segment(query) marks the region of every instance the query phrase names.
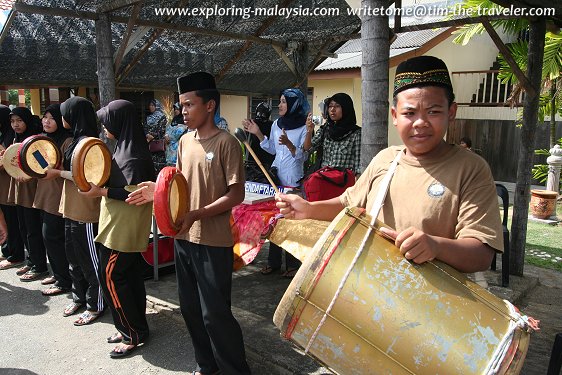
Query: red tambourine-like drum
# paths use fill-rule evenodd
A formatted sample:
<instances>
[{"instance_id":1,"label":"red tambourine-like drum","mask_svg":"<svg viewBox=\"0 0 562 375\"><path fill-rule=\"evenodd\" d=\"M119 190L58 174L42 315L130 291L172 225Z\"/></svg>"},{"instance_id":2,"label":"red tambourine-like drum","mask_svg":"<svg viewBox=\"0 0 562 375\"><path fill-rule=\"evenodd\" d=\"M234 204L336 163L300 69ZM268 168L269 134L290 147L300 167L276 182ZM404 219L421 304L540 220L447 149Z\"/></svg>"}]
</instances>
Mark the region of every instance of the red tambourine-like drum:
<instances>
[{"instance_id":1,"label":"red tambourine-like drum","mask_svg":"<svg viewBox=\"0 0 562 375\"><path fill-rule=\"evenodd\" d=\"M175 236L181 228L182 223L186 213L189 211L188 188L187 181L180 170L174 167L164 167L160 172L157 177L154 195L154 212L157 224L162 234L169 236Z\"/></svg>"},{"instance_id":2,"label":"red tambourine-like drum","mask_svg":"<svg viewBox=\"0 0 562 375\"><path fill-rule=\"evenodd\" d=\"M58 146L48 137L40 135L35 135L25 139L21 144L18 150L18 162L21 169L31 177L42 178L46 176L46 170L58 168L62 159L62 154Z\"/></svg>"},{"instance_id":3,"label":"red tambourine-like drum","mask_svg":"<svg viewBox=\"0 0 562 375\"><path fill-rule=\"evenodd\" d=\"M94 137L86 137L79 141L72 155L71 162L71 171L73 179L80 191L85 192L91 190L90 182L97 186L103 186L109 178L111 165L111 154L105 143L99 139Z\"/></svg>"},{"instance_id":4,"label":"red tambourine-like drum","mask_svg":"<svg viewBox=\"0 0 562 375\"><path fill-rule=\"evenodd\" d=\"M27 174L20 168L18 160L18 153L21 143L14 143L7 148L4 153L3 162L3 166L5 170L11 177L16 178L20 178L25 180L29 180L32 178Z\"/></svg>"}]
</instances>

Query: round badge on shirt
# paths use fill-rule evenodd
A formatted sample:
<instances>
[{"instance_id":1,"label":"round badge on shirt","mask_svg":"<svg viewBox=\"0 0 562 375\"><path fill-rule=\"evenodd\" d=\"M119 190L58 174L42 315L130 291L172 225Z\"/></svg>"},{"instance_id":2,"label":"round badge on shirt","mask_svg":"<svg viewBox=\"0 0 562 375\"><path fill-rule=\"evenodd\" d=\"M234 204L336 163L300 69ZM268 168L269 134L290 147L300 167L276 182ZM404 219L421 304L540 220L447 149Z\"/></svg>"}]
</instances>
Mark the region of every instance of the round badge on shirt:
<instances>
[{"instance_id":1,"label":"round badge on shirt","mask_svg":"<svg viewBox=\"0 0 562 375\"><path fill-rule=\"evenodd\" d=\"M445 186L443 185L439 182L434 182L428 187L427 192L429 196L434 198L438 198L444 195L445 191Z\"/></svg>"},{"instance_id":2,"label":"round badge on shirt","mask_svg":"<svg viewBox=\"0 0 562 375\"><path fill-rule=\"evenodd\" d=\"M212 161L212 160L214 157L214 153L212 152L208 152L206 155L206 160L208 161Z\"/></svg>"}]
</instances>

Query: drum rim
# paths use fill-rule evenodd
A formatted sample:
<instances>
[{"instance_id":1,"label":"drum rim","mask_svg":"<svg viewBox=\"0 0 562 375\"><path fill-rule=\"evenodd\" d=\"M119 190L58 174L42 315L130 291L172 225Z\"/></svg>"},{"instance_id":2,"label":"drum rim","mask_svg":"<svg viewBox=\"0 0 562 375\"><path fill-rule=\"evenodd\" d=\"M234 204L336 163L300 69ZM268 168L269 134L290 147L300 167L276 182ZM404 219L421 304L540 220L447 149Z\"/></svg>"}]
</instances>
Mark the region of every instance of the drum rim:
<instances>
[{"instance_id":1,"label":"drum rim","mask_svg":"<svg viewBox=\"0 0 562 375\"><path fill-rule=\"evenodd\" d=\"M169 236L173 236L177 235L186 213L189 211L189 200L187 199L179 204L178 210L185 213L183 214L178 213L177 221L172 220L172 214L170 204L170 195L172 190L172 186L174 182L178 183L178 190L180 190L180 196L187 196L189 191L189 187L185 178L179 169L171 166L167 166L162 169L158 175L156 182L154 197L154 212L157 224L162 234Z\"/></svg>"},{"instance_id":2,"label":"drum rim","mask_svg":"<svg viewBox=\"0 0 562 375\"><path fill-rule=\"evenodd\" d=\"M10 177L15 178L22 178L27 181L31 179L32 177L28 175L19 167L19 162L17 167L14 167L8 163L7 165L3 165L6 172ZM11 153L12 151L10 150L16 150L16 156L17 158L17 153L21 144L19 141L18 143L14 143L8 147L6 149L6 153L9 149ZM11 174L10 171L14 172L12 168L20 170L25 176L15 176ZM8 169L5 167L9 165Z\"/></svg>"},{"instance_id":3,"label":"drum rim","mask_svg":"<svg viewBox=\"0 0 562 375\"><path fill-rule=\"evenodd\" d=\"M88 192L91 188L89 183L86 179L83 166L84 164L87 152L94 146L99 145L104 157L104 169L100 181L94 185L103 186L108 180L110 175L111 161L111 153L103 141L98 138L92 137L85 137L79 141L72 155L71 162L71 173L75 184L81 192Z\"/></svg>"},{"instance_id":4,"label":"drum rim","mask_svg":"<svg viewBox=\"0 0 562 375\"><path fill-rule=\"evenodd\" d=\"M54 142L51 138L43 135L38 134L28 137L22 141L20 146L18 150L18 163L21 169L27 174L32 177L41 178L45 177L47 173L40 173L36 172L30 168L23 156L27 153L27 151L32 144L39 140L45 140L51 143L55 150L57 160L55 164L51 169L58 169L62 160L62 153L60 149Z\"/></svg>"}]
</instances>

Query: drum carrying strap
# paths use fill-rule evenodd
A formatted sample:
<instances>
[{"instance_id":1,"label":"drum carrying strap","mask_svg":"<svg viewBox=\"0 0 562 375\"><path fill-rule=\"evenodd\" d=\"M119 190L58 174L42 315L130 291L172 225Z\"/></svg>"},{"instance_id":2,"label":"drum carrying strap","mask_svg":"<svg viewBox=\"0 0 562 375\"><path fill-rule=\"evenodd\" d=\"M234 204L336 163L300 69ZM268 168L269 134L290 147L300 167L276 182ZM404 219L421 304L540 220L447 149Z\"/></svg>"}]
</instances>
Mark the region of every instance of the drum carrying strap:
<instances>
[{"instance_id":1,"label":"drum carrying strap","mask_svg":"<svg viewBox=\"0 0 562 375\"><path fill-rule=\"evenodd\" d=\"M372 217L370 225L352 261L342 279L335 293L322 318L307 344L305 350L305 354L307 354L326 319L330 313L350 274L362 253L369 238L373 230L373 226L381 209L389 188L390 182L395 171L403 151L399 151L381 182L375 201L371 209L370 214Z\"/></svg>"}]
</instances>

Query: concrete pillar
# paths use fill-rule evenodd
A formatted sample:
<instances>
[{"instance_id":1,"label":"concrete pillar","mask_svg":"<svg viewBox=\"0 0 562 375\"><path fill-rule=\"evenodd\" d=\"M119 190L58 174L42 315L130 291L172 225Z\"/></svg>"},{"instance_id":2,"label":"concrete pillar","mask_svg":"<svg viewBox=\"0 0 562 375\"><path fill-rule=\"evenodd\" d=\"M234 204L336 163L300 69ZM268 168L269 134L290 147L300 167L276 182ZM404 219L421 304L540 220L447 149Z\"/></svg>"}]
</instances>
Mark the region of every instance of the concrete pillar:
<instances>
[{"instance_id":1,"label":"concrete pillar","mask_svg":"<svg viewBox=\"0 0 562 375\"><path fill-rule=\"evenodd\" d=\"M35 115L38 115L40 118L42 115L41 110L41 106L40 89L30 89L30 96L31 100L30 107L31 112Z\"/></svg>"},{"instance_id":2,"label":"concrete pillar","mask_svg":"<svg viewBox=\"0 0 562 375\"><path fill-rule=\"evenodd\" d=\"M5 86L0 86L0 104L6 105L7 107L10 103L9 102L9 97L8 88Z\"/></svg>"},{"instance_id":3,"label":"concrete pillar","mask_svg":"<svg viewBox=\"0 0 562 375\"><path fill-rule=\"evenodd\" d=\"M25 90L23 89L18 89L18 107L24 107L26 106L25 97Z\"/></svg>"}]
</instances>

